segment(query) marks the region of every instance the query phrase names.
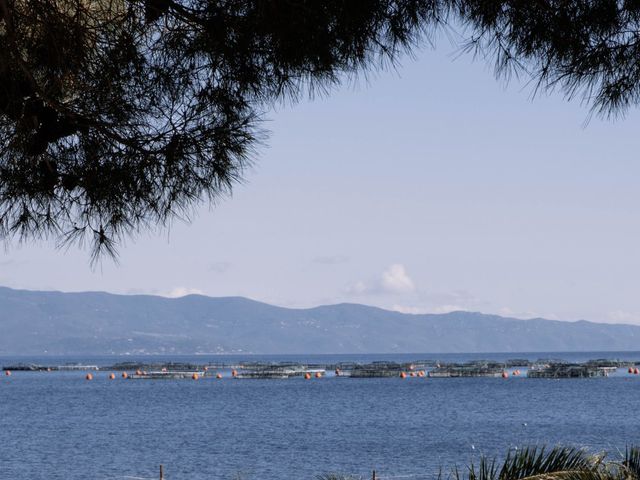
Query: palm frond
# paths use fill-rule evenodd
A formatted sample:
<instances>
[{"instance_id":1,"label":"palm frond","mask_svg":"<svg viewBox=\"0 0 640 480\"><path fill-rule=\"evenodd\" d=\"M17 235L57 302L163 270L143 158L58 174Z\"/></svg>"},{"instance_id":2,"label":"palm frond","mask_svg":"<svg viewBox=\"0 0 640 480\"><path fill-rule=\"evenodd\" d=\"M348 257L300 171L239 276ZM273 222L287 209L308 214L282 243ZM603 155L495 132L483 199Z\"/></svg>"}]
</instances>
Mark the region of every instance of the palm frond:
<instances>
[{"instance_id":1,"label":"palm frond","mask_svg":"<svg viewBox=\"0 0 640 480\"><path fill-rule=\"evenodd\" d=\"M640 447L627 447L624 458L623 464L624 472L627 478L634 480L640 480Z\"/></svg>"},{"instance_id":2,"label":"palm frond","mask_svg":"<svg viewBox=\"0 0 640 480\"><path fill-rule=\"evenodd\" d=\"M595 456L582 449L573 447L558 446L549 450L544 447L533 446L509 452L500 466L495 459L490 459L484 456L479 459L477 466L472 462L468 468L466 479L456 467L452 471L450 476L452 480L640 480L640 476L621 475L621 469L610 463L604 463L604 456ZM633 452L628 452L625 462L640 468L640 450Z\"/></svg>"},{"instance_id":3,"label":"palm frond","mask_svg":"<svg viewBox=\"0 0 640 480\"><path fill-rule=\"evenodd\" d=\"M361 480L361 478L356 476L336 473L323 473L325 474L318 475L316 476L316 480Z\"/></svg>"},{"instance_id":4,"label":"palm frond","mask_svg":"<svg viewBox=\"0 0 640 480\"><path fill-rule=\"evenodd\" d=\"M504 462L499 474L499 480L511 480L528 479L551 475L555 478L563 478L579 473L593 472L596 468L592 457L583 450L572 447L566 447L558 446L548 451L543 447L534 446L518 450L514 453L510 452Z\"/></svg>"},{"instance_id":5,"label":"palm frond","mask_svg":"<svg viewBox=\"0 0 640 480\"><path fill-rule=\"evenodd\" d=\"M483 455L479 461L477 469L473 463L470 464L468 472L468 480L497 480L498 469L496 463L496 459L489 459Z\"/></svg>"}]
</instances>

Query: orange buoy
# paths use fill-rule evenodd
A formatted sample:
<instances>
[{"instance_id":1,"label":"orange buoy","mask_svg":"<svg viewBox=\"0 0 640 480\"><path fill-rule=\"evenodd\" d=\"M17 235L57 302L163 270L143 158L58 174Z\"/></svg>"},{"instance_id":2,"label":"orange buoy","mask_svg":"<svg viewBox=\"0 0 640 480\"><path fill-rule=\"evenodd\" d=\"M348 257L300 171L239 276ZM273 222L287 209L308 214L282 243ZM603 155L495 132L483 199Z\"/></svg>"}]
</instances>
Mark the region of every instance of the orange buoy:
<instances>
[{"instance_id":1,"label":"orange buoy","mask_svg":"<svg viewBox=\"0 0 640 480\"><path fill-rule=\"evenodd\" d=\"M311 379L311 374L308 372L307 371L304 375L304 378L307 380Z\"/></svg>"},{"instance_id":2,"label":"orange buoy","mask_svg":"<svg viewBox=\"0 0 640 480\"><path fill-rule=\"evenodd\" d=\"M88 380L93 380L93 375L91 373L87 373L85 379Z\"/></svg>"},{"instance_id":3,"label":"orange buoy","mask_svg":"<svg viewBox=\"0 0 640 480\"><path fill-rule=\"evenodd\" d=\"M640 373L640 371L637 367L635 368L634 369L634 374L637 375Z\"/></svg>"},{"instance_id":4,"label":"orange buoy","mask_svg":"<svg viewBox=\"0 0 640 480\"><path fill-rule=\"evenodd\" d=\"M5 373L6 376L11 376L11 374L12 374L10 370L6 370Z\"/></svg>"},{"instance_id":5,"label":"orange buoy","mask_svg":"<svg viewBox=\"0 0 640 480\"><path fill-rule=\"evenodd\" d=\"M136 375L142 375L142 371L140 370L136 370Z\"/></svg>"},{"instance_id":6,"label":"orange buoy","mask_svg":"<svg viewBox=\"0 0 640 480\"><path fill-rule=\"evenodd\" d=\"M218 373L216 375L217 380L218 379L222 379L222 374Z\"/></svg>"},{"instance_id":7,"label":"orange buoy","mask_svg":"<svg viewBox=\"0 0 640 480\"><path fill-rule=\"evenodd\" d=\"M129 378L128 377L128 373L127 372L123 372L122 374L122 378L125 379Z\"/></svg>"},{"instance_id":8,"label":"orange buoy","mask_svg":"<svg viewBox=\"0 0 640 480\"><path fill-rule=\"evenodd\" d=\"M405 372L401 372L400 374L400 378L405 379L407 375L406 374Z\"/></svg>"},{"instance_id":9,"label":"orange buoy","mask_svg":"<svg viewBox=\"0 0 640 480\"><path fill-rule=\"evenodd\" d=\"M193 373L192 378L194 380L198 380L199 378L199 377L198 373Z\"/></svg>"},{"instance_id":10,"label":"orange buoy","mask_svg":"<svg viewBox=\"0 0 640 480\"><path fill-rule=\"evenodd\" d=\"M425 372L426 371L422 370L418 372L418 376L421 377L425 377Z\"/></svg>"},{"instance_id":11,"label":"orange buoy","mask_svg":"<svg viewBox=\"0 0 640 480\"><path fill-rule=\"evenodd\" d=\"M316 378L320 378L322 377L322 373L320 372L316 372L315 375Z\"/></svg>"},{"instance_id":12,"label":"orange buoy","mask_svg":"<svg viewBox=\"0 0 640 480\"><path fill-rule=\"evenodd\" d=\"M234 368L231 373L233 377L236 377L237 376L237 372Z\"/></svg>"},{"instance_id":13,"label":"orange buoy","mask_svg":"<svg viewBox=\"0 0 640 480\"><path fill-rule=\"evenodd\" d=\"M109 375L109 379L111 380L114 380L116 377L114 373L112 373Z\"/></svg>"},{"instance_id":14,"label":"orange buoy","mask_svg":"<svg viewBox=\"0 0 640 480\"><path fill-rule=\"evenodd\" d=\"M410 376L413 377L417 376L416 375L415 372L410 372Z\"/></svg>"},{"instance_id":15,"label":"orange buoy","mask_svg":"<svg viewBox=\"0 0 640 480\"><path fill-rule=\"evenodd\" d=\"M505 370L502 374L502 378L506 379L507 377L508 379L508 374Z\"/></svg>"}]
</instances>

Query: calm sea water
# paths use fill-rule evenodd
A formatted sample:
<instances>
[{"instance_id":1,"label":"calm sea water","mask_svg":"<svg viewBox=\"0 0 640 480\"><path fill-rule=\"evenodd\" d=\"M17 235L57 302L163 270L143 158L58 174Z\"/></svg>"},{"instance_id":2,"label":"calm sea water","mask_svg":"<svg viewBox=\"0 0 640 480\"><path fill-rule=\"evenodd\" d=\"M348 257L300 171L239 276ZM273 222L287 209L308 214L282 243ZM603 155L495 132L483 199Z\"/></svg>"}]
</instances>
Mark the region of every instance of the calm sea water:
<instances>
[{"instance_id":1,"label":"calm sea water","mask_svg":"<svg viewBox=\"0 0 640 480\"><path fill-rule=\"evenodd\" d=\"M456 464L462 467L482 454L499 455L520 445L566 443L614 453L630 444L640 444L640 376L619 375L604 379L575 380L509 379L355 379L339 378L271 380L131 381L108 381L106 372L99 372L93 382L85 382L83 372L19 373L0 379L0 479L90 479L157 478L158 465L163 463L168 480L235 479L310 479L330 471L369 477L374 468L382 478L427 478ZM436 358L447 361L475 358L551 357L578 360L601 357L640 360L639 352L615 353L592 354L424 355L394 356L316 356L308 361ZM115 359L81 359L108 365ZM0 365L16 360L0 358ZM234 359L215 356L215 360Z\"/></svg>"}]
</instances>

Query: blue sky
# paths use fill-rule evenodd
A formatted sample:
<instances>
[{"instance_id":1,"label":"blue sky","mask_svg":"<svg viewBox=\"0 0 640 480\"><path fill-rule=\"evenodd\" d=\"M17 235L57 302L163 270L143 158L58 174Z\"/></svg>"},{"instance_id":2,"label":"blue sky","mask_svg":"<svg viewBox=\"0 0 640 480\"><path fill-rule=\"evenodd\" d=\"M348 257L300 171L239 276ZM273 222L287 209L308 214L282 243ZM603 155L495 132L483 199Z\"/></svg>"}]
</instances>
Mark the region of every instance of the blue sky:
<instances>
[{"instance_id":1,"label":"blue sky","mask_svg":"<svg viewBox=\"0 0 640 480\"><path fill-rule=\"evenodd\" d=\"M632 111L622 120L589 119L589 110L578 101L568 102L558 93L531 98L532 86L497 81L485 63L455 53L444 41L436 50L423 49L415 59L404 59L396 72L386 72L342 86L327 97L276 108L265 125L272 133L265 147L259 150L257 161L231 199L200 209L190 225L178 221L167 231L142 234L122 247L118 266L108 261L92 271L87 251L62 251L47 243L9 246L0 256L0 284L17 288L178 295L194 291L214 296L241 295L285 306L303 306L350 301L410 312L479 311L522 317L540 316L570 320L579 319L640 324L640 217L638 112Z\"/></svg>"}]
</instances>

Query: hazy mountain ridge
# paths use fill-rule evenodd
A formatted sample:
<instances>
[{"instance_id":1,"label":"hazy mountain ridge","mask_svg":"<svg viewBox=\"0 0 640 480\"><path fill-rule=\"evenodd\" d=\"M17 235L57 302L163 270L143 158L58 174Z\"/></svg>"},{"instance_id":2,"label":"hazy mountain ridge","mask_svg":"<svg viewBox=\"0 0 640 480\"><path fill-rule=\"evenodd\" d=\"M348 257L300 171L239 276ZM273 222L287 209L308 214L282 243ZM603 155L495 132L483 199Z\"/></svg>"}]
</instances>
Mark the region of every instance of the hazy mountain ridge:
<instances>
[{"instance_id":1,"label":"hazy mountain ridge","mask_svg":"<svg viewBox=\"0 0 640 480\"><path fill-rule=\"evenodd\" d=\"M174 299L147 295L118 295L100 292L69 293L16 290L0 287L0 355L37 354L212 353L408 353L562 351L639 350L640 326L603 324L584 321L568 322L540 319L522 320L471 312L440 314L411 315L358 304L336 304L304 309L283 308L240 297L209 297L194 295Z\"/></svg>"}]
</instances>

